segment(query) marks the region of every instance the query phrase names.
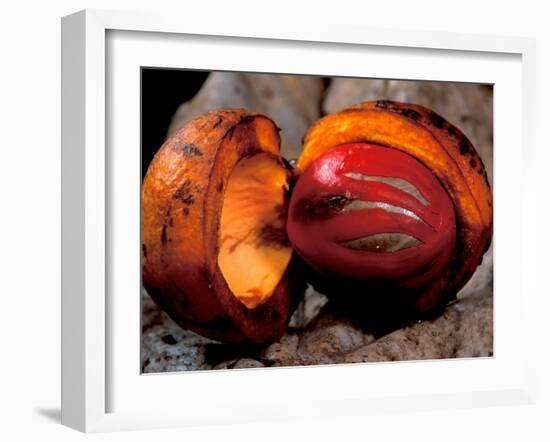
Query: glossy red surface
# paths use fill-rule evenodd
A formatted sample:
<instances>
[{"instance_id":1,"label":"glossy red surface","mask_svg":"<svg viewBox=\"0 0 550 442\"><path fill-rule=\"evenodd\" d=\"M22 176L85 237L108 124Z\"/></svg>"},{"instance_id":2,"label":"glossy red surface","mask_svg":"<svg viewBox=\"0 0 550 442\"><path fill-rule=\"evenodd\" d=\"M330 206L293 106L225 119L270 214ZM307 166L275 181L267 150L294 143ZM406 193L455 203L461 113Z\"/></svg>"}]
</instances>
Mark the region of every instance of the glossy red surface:
<instances>
[{"instance_id":1,"label":"glossy red surface","mask_svg":"<svg viewBox=\"0 0 550 442\"><path fill-rule=\"evenodd\" d=\"M335 147L315 160L298 179L291 198L287 226L289 237L298 254L317 271L327 271L357 279L384 282L401 287L417 288L433 280L447 264L453 252L456 232L454 209L448 194L430 170L411 156L392 148L362 143L353 143Z\"/></svg>"}]
</instances>

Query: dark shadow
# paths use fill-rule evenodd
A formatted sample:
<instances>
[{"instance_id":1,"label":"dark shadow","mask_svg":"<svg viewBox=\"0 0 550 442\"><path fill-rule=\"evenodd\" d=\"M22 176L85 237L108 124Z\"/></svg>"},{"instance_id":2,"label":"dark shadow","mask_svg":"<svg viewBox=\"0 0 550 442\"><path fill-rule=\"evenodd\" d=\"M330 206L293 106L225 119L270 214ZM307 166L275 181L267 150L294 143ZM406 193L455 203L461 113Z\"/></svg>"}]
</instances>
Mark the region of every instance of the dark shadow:
<instances>
[{"instance_id":1,"label":"dark shadow","mask_svg":"<svg viewBox=\"0 0 550 442\"><path fill-rule=\"evenodd\" d=\"M297 262L301 273L312 285L318 292L327 296L330 300L323 308L324 313L329 313L336 318L346 318L363 331L373 335L378 339L396 330L410 325L419 320L430 320L442 314L447 304L457 298L450 293L446 294L438 306L427 312L420 312L416 304L417 299L424 294L424 288L405 290L389 286L383 282L378 283L371 281L354 280L350 278L343 278L324 269L316 272L302 262Z\"/></svg>"},{"instance_id":2,"label":"dark shadow","mask_svg":"<svg viewBox=\"0 0 550 442\"><path fill-rule=\"evenodd\" d=\"M39 408L34 411L39 415L52 422L57 423L61 423L61 410L58 408Z\"/></svg>"}]
</instances>

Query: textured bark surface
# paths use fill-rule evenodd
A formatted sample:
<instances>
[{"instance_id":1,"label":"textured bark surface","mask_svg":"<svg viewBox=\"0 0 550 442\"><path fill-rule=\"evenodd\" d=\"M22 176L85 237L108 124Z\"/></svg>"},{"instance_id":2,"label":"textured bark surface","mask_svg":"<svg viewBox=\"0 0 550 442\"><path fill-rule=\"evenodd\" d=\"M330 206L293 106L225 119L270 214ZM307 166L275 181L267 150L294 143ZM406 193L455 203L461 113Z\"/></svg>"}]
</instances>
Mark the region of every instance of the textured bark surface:
<instances>
[{"instance_id":1,"label":"textured bark surface","mask_svg":"<svg viewBox=\"0 0 550 442\"><path fill-rule=\"evenodd\" d=\"M376 336L334 310L325 297L310 288L291 319L289 332L277 342L265 347L247 348L215 342L180 328L154 304L146 292L142 290L142 369L145 373L213 369L225 369L409 360L488 356L493 355L493 257L491 246L472 278L459 294L457 300L447 306L442 315L429 320L408 324L383 336ZM463 131L476 147L485 165L491 184L493 174L492 141L492 90L488 86L450 83L352 79L334 79L328 82L312 77L271 76L214 72L194 99L181 105L172 122L172 132L196 116L219 107L242 107L269 115L282 129L283 153L288 159L299 156L302 137L311 124L325 113L333 112L360 101L386 99L416 103L432 109Z\"/></svg>"}]
</instances>

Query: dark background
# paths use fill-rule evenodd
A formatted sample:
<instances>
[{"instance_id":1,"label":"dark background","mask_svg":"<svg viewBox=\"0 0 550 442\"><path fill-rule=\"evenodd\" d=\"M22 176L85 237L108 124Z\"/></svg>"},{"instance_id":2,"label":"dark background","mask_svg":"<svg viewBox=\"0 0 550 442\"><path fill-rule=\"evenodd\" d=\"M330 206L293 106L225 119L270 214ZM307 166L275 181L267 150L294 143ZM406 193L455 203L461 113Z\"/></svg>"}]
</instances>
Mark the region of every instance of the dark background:
<instances>
[{"instance_id":1,"label":"dark background","mask_svg":"<svg viewBox=\"0 0 550 442\"><path fill-rule=\"evenodd\" d=\"M209 75L209 71L195 71L175 69L142 68L141 73L141 138L142 168L141 175L142 179L154 155L164 142L171 119L179 106L184 102L193 98L199 90Z\"/></svg>"}]
</instances>

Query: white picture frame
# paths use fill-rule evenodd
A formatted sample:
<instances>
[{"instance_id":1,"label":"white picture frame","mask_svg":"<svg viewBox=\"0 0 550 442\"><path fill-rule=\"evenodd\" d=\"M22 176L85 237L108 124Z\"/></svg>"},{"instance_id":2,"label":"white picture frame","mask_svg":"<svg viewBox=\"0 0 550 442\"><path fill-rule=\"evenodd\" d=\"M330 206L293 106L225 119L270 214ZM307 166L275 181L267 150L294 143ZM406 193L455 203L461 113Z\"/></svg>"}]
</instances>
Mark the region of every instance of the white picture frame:
<instances>
[{"instance_id":1,"label":"white picture frame","mask_svg":"<svg viewBox=\"0 0 550 442\"><path fill-rule=\"evenodd\" d=\"M533 403L536 392L535 371L533 364L536 307L535 272L535 202L533 121L535 89L535 48L533 39L406 31L395 32L334 26L281 27L267 23L232 23L198 18L183 23L179 18L149 14L88 10L62 18L62 424L89 432L294 418L364 414L372 412ZM112 299L113 289L137 284L130 274L139 260L139 235L136 255L131 241L136 229L124 232L117 228L117 214L139 210L139 184L134 179L139 150L130 150L128 161L120 161L127 152L109 150L122 135L129 145L136 147L136 101L134 77L117 101L126 103L126 118L116 116L124 109L110 107L111 83L134 66L183 67L185 53L172 49L185 44L199 45L190 51L219 47L217 62L204 66L198 57L192 68L250 70L242 58L264 48L276 58L257 57L251 61L260 72L284 72L283 58L294 60L296 73L359 75L360 63L343 61L339 69L321 62L319 54L331 54L331 60L365 50L373 57L392 53L378 70L364 71L362 76L425 79L419 60L429 61L431 79L495 83L495 357L483 360L437 361L275 369L141 376L134 356L139 353L139 341L135 342L134 322L139 320L139 294ZM449 61L458 58L476 69L449 74ZM138 189L127 208L120 208L116 192ZM176 407L169 391L184 389L190 405ZM514 187L506 180L520 161L523 185ZM132 269L112 269L119 256L131 256ZM497 241L512 229L520 234L512 244ZM300 389L301 398L280 392L282 384ZM253 397L260 387L271 395L266 403ZM244 57L222 57L228 44ZM452 375L457 380L453 390L446 389L442 381ZM130 309L129 319L120 319L121 307ZM510 315L515 311L516 330L510 330ZM307 67L305 54L319 52ZM408 65L398 69L399 58L407 57ZM522 208L514 211L504 194ZM504 294L516 290L514 304ZM154 64L143 62L149 53ZM317 387L321 381L325 384L322 393ZM491 60L504 60L491 67ZM120 65L120 72L110 68Z\"/></svg>"}]
</instances>

